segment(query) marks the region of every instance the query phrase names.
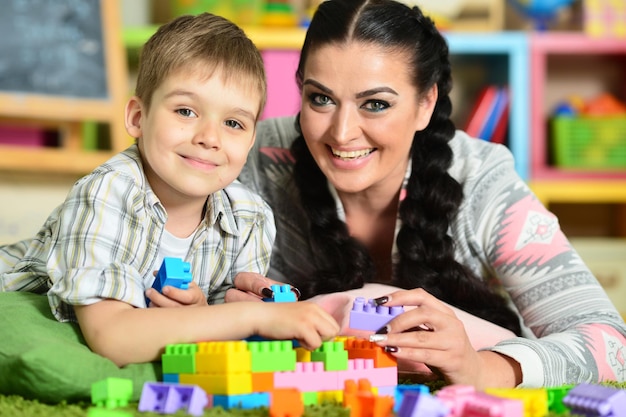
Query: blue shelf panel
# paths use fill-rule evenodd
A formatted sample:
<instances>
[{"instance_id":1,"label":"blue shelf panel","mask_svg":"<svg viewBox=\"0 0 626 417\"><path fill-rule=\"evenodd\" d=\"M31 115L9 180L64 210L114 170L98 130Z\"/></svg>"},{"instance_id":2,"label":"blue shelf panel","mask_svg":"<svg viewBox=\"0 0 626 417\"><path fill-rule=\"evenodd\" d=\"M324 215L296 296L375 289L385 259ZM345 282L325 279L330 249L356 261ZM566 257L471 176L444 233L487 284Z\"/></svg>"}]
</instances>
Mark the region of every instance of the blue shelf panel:
<instances>
[{"instance_id":1,"label":"blue shelf panel","mask_svg":"<svg viewBox=\"0 0 626 417\"><path fill-rule=\"evenodd\" d=\"M526 34L520 32L484 33L444 33L449 45L451 55L503 55L508 57L508 82L511 96L508 145L515 158L515 166L518 173L525 182L529 179L530 163L530 136L529 132L530 120L530 71L528 37Z\"/></svg>"}]
</instances>

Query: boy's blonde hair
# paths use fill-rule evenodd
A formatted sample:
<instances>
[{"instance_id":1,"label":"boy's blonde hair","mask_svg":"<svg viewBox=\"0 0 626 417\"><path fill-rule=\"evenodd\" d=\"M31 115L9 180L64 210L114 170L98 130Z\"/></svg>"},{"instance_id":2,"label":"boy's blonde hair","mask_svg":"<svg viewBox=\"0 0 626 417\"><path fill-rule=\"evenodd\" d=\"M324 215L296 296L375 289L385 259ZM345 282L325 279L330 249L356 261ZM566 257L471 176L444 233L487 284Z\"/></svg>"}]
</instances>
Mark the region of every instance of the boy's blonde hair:
<instances>
[{"instance_id":1,"label":"boy's blonde hair","mask_svg":"<svg viewBox=\"0 0 626 417\"><path fill-rule=\"evenodd\" d=\"M135 94L143 101L149 110L153 93L169 75L183 68L204 73L210 76L218 69L226 82L248 83L249 87L257 89L261 97L258 119L265 105L267 87L264 65L260 53L254 44L239 27L225 18L208 13L203 13L195 16L180 16L161 26L142 48Z\"/></svg>"}]
</instances>

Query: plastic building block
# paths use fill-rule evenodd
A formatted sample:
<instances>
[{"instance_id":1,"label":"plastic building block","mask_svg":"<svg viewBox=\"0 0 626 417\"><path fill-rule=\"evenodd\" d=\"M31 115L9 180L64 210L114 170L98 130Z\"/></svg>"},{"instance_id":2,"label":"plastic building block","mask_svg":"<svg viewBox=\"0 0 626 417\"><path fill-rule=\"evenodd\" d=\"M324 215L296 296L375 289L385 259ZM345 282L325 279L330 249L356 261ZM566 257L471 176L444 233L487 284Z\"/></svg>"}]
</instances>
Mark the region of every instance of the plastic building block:
<instances>
[{"instance_id":1,"label":"plastic building block","mask_svg":"<svg viewBox=\"0 0 626 417\"><path fill-rule=\"evenodd\" d=\"M375 367L393 367L397 366L397 359L390 354L384 351L383 347L364 339L348 339L344 341L344 346L348 353L348 359L355 359L360 358L369 359L373 359Z\"/></svg>"},{"instance_id":2,"label":"plastic building block","mask_svg":"<svg viewBox=\"0 0 626 417\"><path fill-rule=\"evenodd\" d=\"M94 383L91 386L91 399L93 404L99 407L114 408L127 406L132 397L133 389L133 383L132 379L116 378L111 377Z\"/></svg>"},{"instance_id":3,"label":"plastic building block","mask_svg":"<svg viewBox=\"0 0 626 417\"><path fill-rule=\"evenodd\" d=\"M175 373L164 373L162 376L162 382L171 383L179 383L179 374Z\"/></svg>"},{"instance_id":4,"label":"plastic building block","mask_svg":"<svg viewBox=\"0 0 626 417\"><path fill-rule=\"evenodd\" d=\"M274 388L296 388L302 392L320 392L341 389L338 384L338 372L325 372L323 362L297 362L295 371L285 372L278 372L274 374Z\"/></svg>"},{"instance_id":5,"label":"plastic building block","mask_svg":"<svg viewBox=\"0 0 626 417\"><path fill-rule=\"evenodd\" d=\"M300 417L304 412L304 405L300 391L294 388L276 388L270 392L270 396L269 417Z\"/></svg>"},{"instance_id":6,"label":"plastic building block","mask_svg":"<svg viewBox=\"0 0 626 417\"><path fill-rule=\"evenodd\" d=\"M191 385L187 385L163 383L145 383L143 387L141 396L137 410L144 412L149 411L164 414L172 414L182 409L189 414L200 416L204 414L204 409L207 405L209 401L206 393L199 387Z\"/></svg>"},{"instance_id":7,"label":"plastic building block","mask_svg":"<svg viewBox=\"0 0 626 417\"><path fill-rule=\"evenodd\" d=\"M179 378L181 383L186 384L199 385L207 394L218 395L235 395L252 393L252 377L250 372L240 372L238 373L208 374L180 374Z\"/></svg>"},{"instance_id":8,"label":"plastic building block","mask_svg":"<svg viewBox=\"0 0 626 417\"><path fill-rule=\"evenodd\" d=\"M311 360L311 351L307 349L301 347L297 347L295 348L297 360L299 362L310 362Z\"/></svg>"},{"instance_id":9,"label":"plastic building block","mask_svg":"<svg viewBox=\"0 0 626 417\"><path fill-rule=\"evenodd\" d=\"M100 407L90 407L87 412L87 417L134 417L131 413L125 411L109 409Z\"/></svg>"},{"instance_id":10,"label":"plastic building block","mask_svg":"<svg viewBox=\"0 0 626 417\"><path fill-rule=\"evenodd\" d=\"M198 343L198 348L196 354L196 373L200 374L207 373L211 374L216 373L230 373L251 372L251 355L248 349L248 344L244 341L214 341L212 342L206 342Z\"/></svg>"},{"instance_id":11,"label":"plastic building block","mask_svg":"<svg viewBox=\"0 0 626 417\"><path fill-rule=\"evenodd\" d=\"M626 391L612 387L582 383L571 389L563 399L563 404L570 408L572 414L578 414L589 417L595 416L626 417Z\"/></svg>"},{"instance_id":12,"label":"plastic building block","mask_svg":"<svg viewBox=\"0 0 626 417\"><path fill-rule=\"evenodd\" d=\"M450 411L440 400L426 392L427 393L416 391L406 391L403 396L397 413L398 417L444 417L449 415Z\"/></svg>"},{"instance_id":13,"label":"plastic building block","mask_svg":"<svg viewBox=\"0 0 626 417\"><path fill-rule=\"evenodd\" d=\"M317 392L304 392L306 393L302 393L302 399L305 406L315 405L320 404L320 402L318 398L319 397Z\"/></svg>"},{"instance_id":14,"label":"plastic building block","mask_svg":"<svg viewBox=\"0 0 626 417\"><path fill-rule=\"evenodd\" d=\"M232 408L251 409L261 407L269 407L270 403L270 396L268 392L254 392L254 393L234 395L213 395L213 406L215 407L220 406L227 410Z\"/></svg>"},{"instance_id":15,"label":"plastic building block","mask_svg":"<svg viewBox=\"0 0 626 417\"><path fill-rule=\"evenodd\" d=\"M182 289L188 289L189 284L192 280L192 276L190 272L191 268L190 263L186 262L179 258L165 257L151 287L161 293L164 286L171 286ZM150 301L146 296L146 305Z\"/></svg>"},{"instance_id":16,"label":"plastic building block","mask_svg":"<svg viewBox=\"0 0 626 417\"><path fill-rule=\"evenodd\" d=\"M162 373L167 374L196 373L196 353L198 349L198 344L172 344L166 346L165 352L161 355L162 365Z\"/></svg>"},{"instance_id":17,"label":"plastic building block","mask_svg":"<svg viewBox=\"0 0 626 417\"><path fill-rule=\"evenodd\" d=\"M353 329L376 331L384 326L396 316L404 312L404 308L400 306L389 307L385 306L377 306L372 299L366 301L365 297L357 297L354 301L352 310L350 312L349 327Z\"/></svg>"},{"instance_id":18,"label":"plastic building block","mask_svg":"<svg viewBox=\"0 0 626 417\"><path fill-rule=\"evenodd\" d=\"M357 384L354 380L348 380L344 382L343 406L350 409L350 417L387 417L392 414L393 404L394 400L392 396L378 396L373 393L370 381L366 379L359 379Z\"/></svg>"},{"instance_id":19,"label":"plastic building block","mask_svg":"<svg viewBox=\"0 0 626 417\"><path fill-rule=\"evenodd\" d=\"M482 417L524 417L523 404L521 401L493 396L482 392L477 392L468 398L463 409L463 416Z\"/></svg>"},{"instance_id":20,"label":"plastic building block","mask_svg":"<svg viewBox=\"0 0 626 417\"><path fill-rule=\"evenodd\" d=\"M524 408L524 417L540 417L548 415L548 402L547 391L543 388L538 388L534 389L528 388L523 389L519 388L515 389L495 388L487 388L484 392L488 394L504 398L514 399L522 401Z\"/></svg>"},{"instance_id":21,"label":"plastic building block","mask_svg":"<svg viewBox=\"0 0 626 417\"><path fill-rule=\"evenodd\" d=\"M563 399L567 394L574 386L574 385L569 384L558 387L548 387L546 388L548 400L548 409L553 412L558 413L563 413L570 410L563 403Z\"/></svg>"},{"instance_id":22,"label":"plastic building block","mask_svg":"<svg viewBox=\"0 0 626 417\"><path fill-rule=\"evenodd\" d=\"M281 284L276 284L269 286L273 292L273 298L263 298L263 301L268 302L297 302L296 294L292 291L292 287L287 284L279 285Z\"/></svg>"},{"instance_id":23,"label":"plastic building block","mask_svg":"<svg viewBox=\"0 0 626 417\"><path fill-rule=\"evenodd\" d=\"M286 340L282 341L270 341L248 342L248 349L251 355L251 368L252 372L265 372L294 371L296 368L296 354L291 341Z\"/></svg>"},{"instance_id":24,"label":"plastic building block","mask_svg":"<svg viewBox=\"0 0 626 417\"><path fill-rule=\"evenodd\" d=\"M421 394L431 394L428 386L421 384L402 384L394 386L394 394L393 392L394 400L394 412L398 413L404 397L406 393L411 392Z\"/></svg>"},{"instance_id":25,"label":"plastic building block","mask_svg":"<svg viewBox=\"0 0 626 417\"><path fill-rule=\"evenodd\" d=\"M324 341L322 346L314 350L311 354L311 361L318 362L320 361L324 363L324 370L329 371L348 370L348 353L345 349L343 341Z\"/></svg>"},{"instance_id":26,"label":"plastic building block","mask_svg":"<svg viewBox=\"0 0 626 417\"><path fill-rule=\"evenodd\" d=\"M476 393L474 386L468 385L455 384L443 387L434 394L450 410L450 417L461 417L467 401L469 401Z\"/></svg>"},{"instance_id":27,"label":"plastic building block","mask_svg":"<svg viewBox=\"0 0 626 417\"><path fill-rule=\"evenodd\" d=\"M269 391L274 388L274 372L255 372L251 373L252 383L252 392L262 392Z\"/></svg>"},{"instance_id":28,"label":"plastic building block","mask_svg":"<svg viewBox=\"0 0 626 417\"><path fill-rule=\"evenodd\" d=\"M343 387L345 380L353 380L368 379L374 386L388 386L397 385L398 381L398 374L397 367L390 367L378 368L374 367L373 359L352 359L348 361L348 369L337 372L337 378L339 387Z\"/></svg>"}]
</instances>

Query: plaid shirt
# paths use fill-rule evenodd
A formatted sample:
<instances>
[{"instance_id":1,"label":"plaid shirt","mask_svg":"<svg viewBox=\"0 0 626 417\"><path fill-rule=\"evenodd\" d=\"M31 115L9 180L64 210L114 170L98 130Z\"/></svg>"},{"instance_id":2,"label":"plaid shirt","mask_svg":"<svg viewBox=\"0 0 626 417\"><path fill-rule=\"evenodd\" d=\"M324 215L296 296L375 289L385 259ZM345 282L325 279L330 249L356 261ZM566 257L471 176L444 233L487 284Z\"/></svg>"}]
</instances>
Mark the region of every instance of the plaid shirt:
<instances>
[{"instance_id":1,"label":"plaid shirt","mask_svg":"<svg viewBox=\"0 0 626 417\"><path fill-rule=\"evenodd\" d=\"M146 181L137 147L133 145L78 181L71 189L64 203L51 214L35 238L0 247L0 291L28 291L48 294L52 312L59 321L76 320L71 305L88 305L105 298L121 300L136 307L145 307L144 291L154 282L153 266L157 259L167 217L166 211ZM211 194L207 200L205 217L195 233L185 260L191 264L193 279L208 297L209 303L222 302L226 290L231 287L236 273L246 271L267 274L272 247L276 232L272 213L268 205L257 195L236 181L223 190Z\"/></svg>"}]
</instances>

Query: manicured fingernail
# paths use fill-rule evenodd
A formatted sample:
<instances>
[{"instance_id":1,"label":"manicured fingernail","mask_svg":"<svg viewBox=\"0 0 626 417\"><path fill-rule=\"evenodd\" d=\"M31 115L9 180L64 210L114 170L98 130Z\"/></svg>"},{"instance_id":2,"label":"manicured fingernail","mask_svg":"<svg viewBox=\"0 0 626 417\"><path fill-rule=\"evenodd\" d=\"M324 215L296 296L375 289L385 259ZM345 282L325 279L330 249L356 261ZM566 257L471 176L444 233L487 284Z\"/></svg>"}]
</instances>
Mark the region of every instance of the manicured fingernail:
<instances>
[{"instance_id":1,"label":"manicured fingernail","mask_svg":"<svg viewBox=\"0 0 626 417\"><path fill-rule=\"evenodd\" d=\"M372 342L381 342L387 340L387 335L383 334L371 334L369 337L369 341Z\"/></svg>"},{"instance_id":2,"label":"manicured fingernail","mask_svg":"<svg viewBox=\"0 0 626 417\"><path fill-rule=\"evenodd\" d=\"M382 296L384 297L380 297L373 300L376 305L379 306L388 302L389 301L389 297L387 296Z\"/></svg>"},{"instance_id":3,"label":"manicured fingernail","mask_svg":"<svg viewBox=\"0 0 626 417\"><path fill-rule=\"evenodd\" d=\"M375 332L377 334L388 334L389 332L389 327L390 326L386 325L382 327Z\"/></svg>"},{"instance_id":4,"label":"manicured fingernail","mask_svg":"<svg viewBox=\"0 0 626 417\"><path fill-rule=\"evenodd\" d=\"M392 346L385 346L384 349L384 351L390 353L395 353L399 351L398 347Z\"/></svg>"},{"instance_id":5,"label":"manicured fingernail","mask_svg":"<svg viewBox=\"0 0 626 417\"><path fill-rule=\"evenodd\" d=\"M301 293L299 289L295 287L291 287L291 291L295 293L296 297L296 299L298 299L299 300L301 296Z\"/></svg>"},{"instance_id":6,"label":"manicured fingernail","mask_svg":"<svg viewBox=\"0 0 626 417\"><path fill-rule=\"evenodd\" d=\"M269 298L273 298L274 296L274 291L269 288L263 288L261 291L261 293L264 297Z\"/></svg>"}]
</instances>

